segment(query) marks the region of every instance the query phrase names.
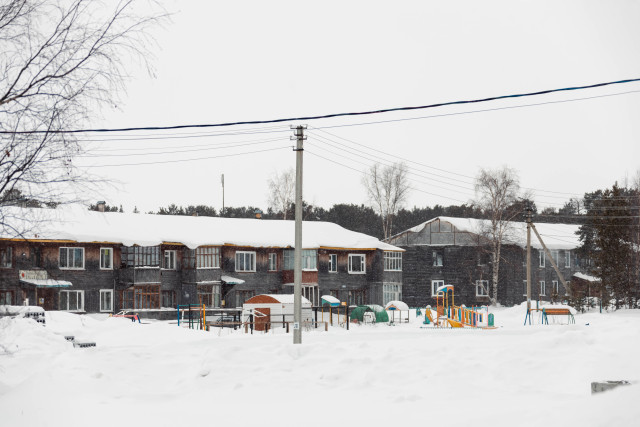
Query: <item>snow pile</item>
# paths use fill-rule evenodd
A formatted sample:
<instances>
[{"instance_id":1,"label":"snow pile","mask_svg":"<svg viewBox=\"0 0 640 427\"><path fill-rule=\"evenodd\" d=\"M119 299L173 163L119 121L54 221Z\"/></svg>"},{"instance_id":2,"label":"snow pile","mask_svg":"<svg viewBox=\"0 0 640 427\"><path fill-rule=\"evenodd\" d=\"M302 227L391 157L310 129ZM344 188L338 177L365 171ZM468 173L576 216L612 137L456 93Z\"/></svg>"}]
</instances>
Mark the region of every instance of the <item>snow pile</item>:
<instances>
[{"instance_id":1,"label":"snow pile","mask_svg":"<svg viewBox=\"0 0 640 427\"><path fill-rule=\"evenodd\" d=\"M640 369L637 362L640 358L640 311L623 310L601 315L597 313L578 314L574 325L523 326L525 310L521 306L493 310L498 330L444 330L425 326L421 315L408 324L352 325L350 332L336 326L328 331L303 331L303 345L292 345L292 335L279 328L251 335L225 327L213 332L186 330L168 322L133 323L127 319L48 312L46 329L26 319L4 319L0 326L0 343L15 342L21 350L0 357L0 412L6 425L84 425L109 426L122 419L129 424L169 426L192 422L212 422L229 425L326 426L330 420L343 422L420 423L453 426L481 425L504 426L536 426L553 420L552 425L635 425L640 415ZM589 383L602 380L629 380L633 385L591 396ZM96 348L74 349L62 340L60 333L82 334L98 343Z\"/></svg>"}]
</instances>

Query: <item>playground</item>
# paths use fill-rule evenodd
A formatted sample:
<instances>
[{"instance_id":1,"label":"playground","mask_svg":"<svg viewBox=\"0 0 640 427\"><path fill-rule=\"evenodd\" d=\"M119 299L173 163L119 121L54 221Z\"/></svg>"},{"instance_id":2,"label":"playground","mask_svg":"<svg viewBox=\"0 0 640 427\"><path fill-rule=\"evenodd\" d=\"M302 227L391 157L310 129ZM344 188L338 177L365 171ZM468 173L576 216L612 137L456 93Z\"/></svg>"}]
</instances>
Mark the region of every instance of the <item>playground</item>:
<instances>
[{"instance_id":1,"label":"playground","mask_svg":"<svg viewBox=\"0 0 640 427\"><path fill-rule=\"evenodd\" d=\"M85 425L88 418L94 426L113 426L112 417L95 417L106 409L133 424L181 425L187 419L198 423L215 419L217 424L264 424L317 426L328 426L327 413L314 417L313 402L322 402L334 419L343 422L371 420L387 424L401 423L456 426L468 426L472 414L475 424L497 426L533 426L542 424L582 426L607 425L635 425L640 415L640 370L637 362L640 358L640 311L622 310L612 313L575 314L575 323L524 324L525 306L492 309L498 329L466 328L424 328L424 317L411 317L410 322L353 325L349 331L335 323L328 331L304 331L302 345L293 346L292 337L280 328L252 335L230 328L221 328L215 333L175 326L175 322L161 321L133 322L128 318L111 318L99 315L83 316L60 312L48 312L45 327L29 319L0 318L0 410L7 425L51 425L62 418L68 426ZM633 385L591 396L590 382L602 380L628 380ZM97 343L93 348L75 348L63 338L68 334Z\"/></svg>"}]
</instances>

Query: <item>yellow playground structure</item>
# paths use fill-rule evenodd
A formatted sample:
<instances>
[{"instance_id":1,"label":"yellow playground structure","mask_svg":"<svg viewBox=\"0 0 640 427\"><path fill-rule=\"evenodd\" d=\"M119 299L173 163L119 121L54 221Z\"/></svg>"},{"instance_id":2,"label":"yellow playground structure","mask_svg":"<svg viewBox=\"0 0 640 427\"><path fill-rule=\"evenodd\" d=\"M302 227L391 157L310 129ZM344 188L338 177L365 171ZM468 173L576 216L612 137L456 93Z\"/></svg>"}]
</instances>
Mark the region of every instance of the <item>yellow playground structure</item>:
<instances>
[{"instance_id":1,"label":"yellow playground structure","mask_svg":"<svg viewBox=\"0 0 640 427\"><path fill-rule=\"evenodd\" d=\"M443 285L438 288L436 292L436 299L437 305L435 320L430 308L425 309L425 319L424 324L431 324L435 327L440 327L461 328L466 327L488 329L494 329L494 315L488 312L488 306L475 306L470 308L455 305L454 285Z\"/></svg>"}]
</instances>

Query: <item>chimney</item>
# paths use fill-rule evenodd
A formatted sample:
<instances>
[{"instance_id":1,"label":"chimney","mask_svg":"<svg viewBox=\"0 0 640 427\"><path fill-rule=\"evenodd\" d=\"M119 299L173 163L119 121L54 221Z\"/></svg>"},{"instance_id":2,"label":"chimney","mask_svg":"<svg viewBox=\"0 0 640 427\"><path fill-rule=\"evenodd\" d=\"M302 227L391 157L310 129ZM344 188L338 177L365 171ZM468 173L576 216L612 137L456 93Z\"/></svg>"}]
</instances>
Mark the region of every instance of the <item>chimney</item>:
<instances>
[{"instance_id":1,"label":"chimney","mask_svg":"<svg viewBox=\"0 0 640 427\"><path fill-rule=\"evenodd\" d=\"M97 204L97 210L100 212L105 212L105 201L98 201Z\"/></svg>"}]
</instances>

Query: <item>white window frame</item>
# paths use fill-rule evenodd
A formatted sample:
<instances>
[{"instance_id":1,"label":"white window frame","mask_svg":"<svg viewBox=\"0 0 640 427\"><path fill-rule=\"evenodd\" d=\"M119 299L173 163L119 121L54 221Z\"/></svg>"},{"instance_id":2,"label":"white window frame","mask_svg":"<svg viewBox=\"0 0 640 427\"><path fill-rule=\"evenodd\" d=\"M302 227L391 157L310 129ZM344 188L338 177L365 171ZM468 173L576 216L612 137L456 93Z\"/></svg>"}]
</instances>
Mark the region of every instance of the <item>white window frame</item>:
<instances>
[{"instance_id":1,"label":"white window frame","mask_svg":"<svg viewBox=\"0 0 640 427\"><path fill-rule=\"evenodd\" d=\"M557 295L561 295L559 293L559 281L557 280L553 280L552 283L552 294L554 291Z\"/></svg>"},{"instance_id":2,"label":"white window frame","mask_svg":"<svg viewBox=\"0 0 640 427\"><path fill-rule=\"evenodd\" d=\"M571 251L569 250L565 250L565 268L570 268L571 266Z\"/></svg>"},{"instance_id":3,"label":"white window frame","mask_svg":"<svg viewBox=\"0 0 640 427\"><path fill-rule=\"evenodd\" d=\"M384 271L402 271L402 252L388 251L384 251Z\"/></svg>"},{"instance_id":4,"label":"white window frame","mask_svg":"<svg viewBox=\"0 0 640 427\"><path fill-rule=\"evenodd\" d=\"M437 289L442 286L444 286L444 280L432 280L431 283L431 296L433 297L437 296Z\"/></svg>"},{"instance_id":5,"label":"white window frame","mask_svg":"<svg viewBox=\"0 0 640 427\"><path fill-rule=\"evenodd\" d=\"M277 264L277 253L273 252L269 253L268 254L268 271L278 271Z\"/></svg>"},{"instance_id":6,"label":"white window frame","mask_svg":"<svg viewBox=\"0 0 640 427\"><path fill-rule=\"evenodd\" d=\"M0 263L0 268L12 268L13 251L13 247L9 246L1 249L2 256L0 258L3 261L1 265Z\"/></svg>"},{"instance_id":7,"label":"white window frame","mask_svg":"<svg viewBox=\"0 0 640 427\"><path fill-rule=\"evenodd\" d=\"M383 305L385 305L391 301L402 301L402 283L392 282L383 282Z\"/></svg>"},{"instance_id":8,"label":"white window frame","mask_svg":"<svg viewBox=\"0 0 640 427\"><path fill-rule=\"evenodd\" d=\"M214 246L203 246L201 247L197 247L195 251L195 263L196 269L220 269L221 255L220 247ZM202 261L208 259L212 259L212 265L208 265L204 266Z\"/></svg>"},{"instance_id":9,"label":"white window frame","mask_svg":"<svg viewBox=\"0 0 640 427\"><path fill-rule=\"evenodd\" d=\"M553 258L555 262L556 266L560 267L559 258L559 250L555 250L551 252Z\"/></svg>"},{"instance_id":10,"label":"white window frame","mask_svg":"<svg viewBox=\"0 0 640 427\"><path fill-rule=\"evenodd\" d=\"M544 250L540 250L539 253L539 267L541 268L545 267L545 254Z\"/></svg>"},{"instance_id":11,"label":"white window frame","mask_svg":"<svg viewBox=\"0 0 640 427\"><path fill-rule=\"evenodd\" d=\"M113 289L100 289L99 310L101 312L113 312L114 294ZM111 309L105 309L103 306L103 295L104 295L108 293L109 297L110 305Z\"/></svg>"},{"instance_id":12,"label":"white window frame","mask_svg":"<svg viewBox=\"0 0 640 427\"><path fill-rule=\"evenodd\" d=\"M540 280L542 281L539 281L539 296L547 296L546 293L546 283L544 280Z\"/></svg>"},{"instance_id":13,"label":"white window frame","mask_svg":"<svg viewBox=\"0 0 640 427\"><path fill-rule=\"evenodd\" d=\"M162 269L167 270L177 270L177 250L165 250L163 256ZM167 263L167 258L169 258L169 263Z\"/></svg>"},{"instance_id":14,"label":"white window frame","mask_svg":"<svg viewBox=\"0 0 640 427\"><path fill-rule=\"evenodd\" d=\"M565 293L564 295L567 296L569 295L568 292L569 287L570 289L570 282L566 282Z\"/></svg>"},{"instance_id":15,"label":"white window frame","mask_svg":"<svg viewBox=\"0 0 640 427\"><path fill-rule=\"evenodd\" d=\"M302 249L301 254L302 270L307 271L317 271L317 251L313 249Z\"/></svg>"},{"instance_id":16,"label":"white window frame","mask_svg":"<svg viewBox=\"0 0 640 427\"><path fill-rule=\"evenodd\" d=\"M433 265L435 267L442 267L443 265L443 254L439 251L432 251Z\"/></svg>"},{"instance_id":17,"label":"white window frame","mask_svg":"<svg viewBox=\"0 0 640 427\"><path fill-rule=\"evenodd\" d=\"M59 307L60 311L80 312L84 312L84 290L61 290L59 294L59 304L62 300L62 295L65 294L67 295L66 300L67 304L66 308ZM76 295L76 302L79 296L80 308L73 310L69 310L69 297L70 293Z\"/></svg>"},{"instance_id":18,"label":"white window frame","mask_svg":"<svg viewBox=\"0 0 640 427\"><path fill-rule=\"evenodd\" d=\"M235 258L235 272L256 272L256 251L236 251ZM243 264L244 268L239 270L239 256L243 256ZM250 259L250 268L246 268L246 259L247 255Z\"/></svg>"},{"instance_id":19,"label":"white window frame","mask_svg":"<svg viewBox=\"0 0 640 427\"><path fill-rule=\"evenodd\" d=\"M100 260L99 262L100 266L100 270L113 270L113 248L109 247L101 247L100 250ZM103 264L103 251L108 251L109 255L108 257L110 266L106 267Z\"/></svg>"},{"instance_id":20,"label":"white window frame","mask_svg":"<svg viewBox=\"0 0 640 427\"><path fill-rule=\"evenodd\" d=\"M331 273L337 273L337 254L329 254L329 263L328 272Z\"/></svg>"},{"instance_id":21,"label":"white window frame","mask_svg":"<svg viewBox=\"0 0 640 427\"><path fill-rule=\"evenodd\" d=\"M59 268L62 270L83 270L85 265L85 251L84 247L59 247ZM69 267L69 258L70 260L69 254L70 250L81 250L82 252L82 266L80 267ZM67 266L62 266L61 263L60 250L66 250L67 254ZM75 257L71 258L75 260Z\"/></svg>"},{"instance_id":22,"label":"white window frame","mask_svg":"<svg viewBox=\"0 0 640 427\"><path fill-rule=\"evenodd\" d=\"M348 273L351 274L366 274L366 255L364 254L349 254L348 263ZM362 267L362 271L357 271L353 270L352 261L352 259L357 257L361 257L362 261L361 262Z\"/></svg>"},{"instance_id":23,"label":"white window frame","mask_svg":"<svg viewBox=\"0 0 640 427\"><path fill-rule=\"evenodd\" d=\"M488 297L489 295L489 281L487 280L476 280L476 297ZM481 293L478 292L479 289L483 289ZM486 287L485 288L484 283L486 283Z\"/></svg>"}]
</instances>

